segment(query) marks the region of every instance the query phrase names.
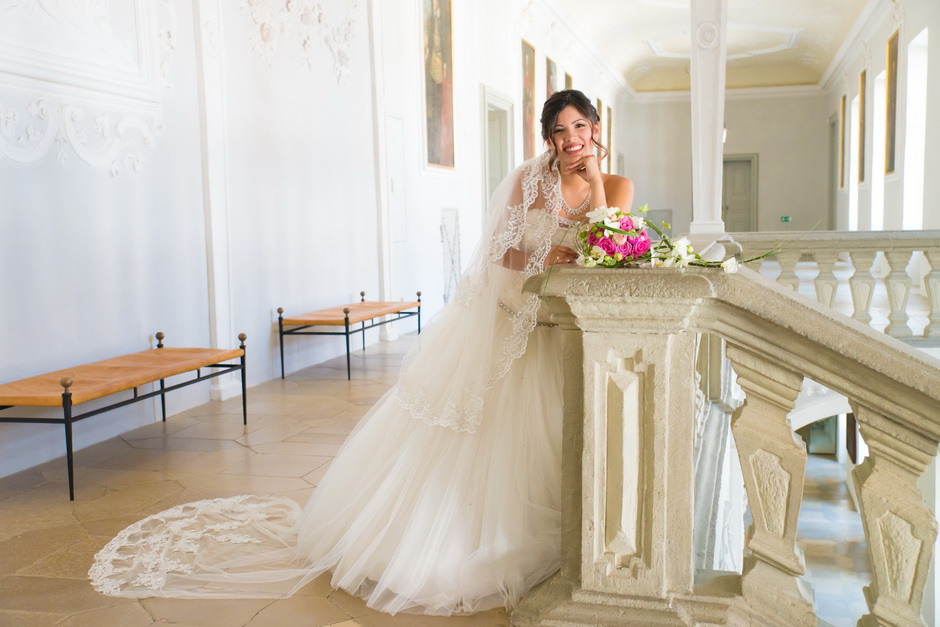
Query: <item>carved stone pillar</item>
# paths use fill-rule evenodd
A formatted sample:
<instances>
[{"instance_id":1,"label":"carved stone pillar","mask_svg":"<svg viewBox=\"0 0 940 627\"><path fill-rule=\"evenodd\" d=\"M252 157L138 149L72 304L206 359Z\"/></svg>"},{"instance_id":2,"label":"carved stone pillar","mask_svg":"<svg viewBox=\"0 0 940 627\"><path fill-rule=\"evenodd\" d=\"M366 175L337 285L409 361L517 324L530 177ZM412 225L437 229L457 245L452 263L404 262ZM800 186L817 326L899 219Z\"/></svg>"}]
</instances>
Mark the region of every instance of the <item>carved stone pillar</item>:
<instances>
[{"instance_id":1,"label":"carved stone pillar","mask_svg":"<svg viewBox=\"0 0 940 627\"><path fill-rule=\"evenodd\" d=\"M770 624L817 625L811 594L798 578L806 571L803 554L796 544L796 535L805 469L806 453L804 444L794 433L787 422L787 415L792 409L799 394L803 377L751 352L729 344L727 351L746 396L745 403L735 411L732 421L732 433L738 449L753 521L748 531L746 543L751 552L745 559L742 583L742 593L751 616L755 613Z\"/></svg>"},{"instance_id":2,"label":"carved stone pillar","mask_svg":"<svg viewBox=\"0 0 940 627\"><path fill-rule=\"evenodd\" d=\"M864 589L870 612L859 621L858 625L925 625L920 615L924 589L937 533L937 521L923 500L917 481L937 452L937 441L914 432L865 406L852 402L852 407L864 438L869 447L869 457L852 472L859 500L874 581Z\"/></svg>"},{"instance_id":3,"label":"carved stone pillar","mask_svg":"<svg viewBox=\"0 0 940 627\"><path fill-rule=\"evenodd\" d=\"M838 280L833 273L834 264L838 261L839 252L835 251L815 251L814 257L820 272L814 280L814 284L818 301L828 307L831 307L834 300L835 293L838 285Z\"/></svg>"},{"instance_id":4,"label":"carved stone pillar","mask_svg":"<svg viewBox=\"0 0 940 627\"><path fill-rule=\"evenodd\" d=\"M778 283L785 285L798 292L799 284L799 279L795 272L795 268L800 259L802 253L799 251L782 251L775 256L781 265L781 273L776 279Z\"/></svg>"},{"instance_id":5,"label":"carved stone pillar","mask_svg":"<svg viewBox=\"0 0 940 627\"><path fill-rule=\"evenodd\" d=\"M924 279L926 295L929 307L929 321L924 333L924 337L933 338L940 337L940 248L924 249L924 254L931 266L931 270Z\"/></svg>"},{"instance_id":6,"label":"carved stone pillar","mask_svg":"<svg viewBox=\"0 0 940 627\"><path fill-rule=\"evenodd\" d=\"M650 322L664 330L637 327L637 303L612 302L609 293L623 294L620 284L588 281L569 284L567 300L542 296L565 335L565 419L563 430L562 568L559 573L528 595L512 614L513 625L683 624L685 615L720 616L731 601L704 602L693 596L693 460L696 333L689 331L667 332L684 327L678 322L691 312L678 306L669 310L679 318L665 320L660 307L649 306ZM607 295L605 300L591 296L594 291Z\"/></svg>"},{"instance_id":7,"label":"carved stone pillar","mask_svg":"<svg viewBox=\"0 0 940 627\"><path fill-rule=\"evenodd\" d=\"M906 338L912 336L912 332L908 325L908 315L906 309L912 281L906 270L911 255L909 251L885 250L885 256L891 268L891 272L885 280L890 312L889 317L889 323L884 331L893 337Z\"/></svg>"},{"instance_id":8,"label":"carved stone pillar","mask_svg":"<svg viewBox=\"0 0 940 627\"><path fill-rule=\"evenodd\" d=\"M875 282L870 271L876 255L876 251L855 251L850 254L855 271L849 282L852 294L854 307L853 318L868 325L871 321L870 308Z\"/></svg>"}]
</instances>

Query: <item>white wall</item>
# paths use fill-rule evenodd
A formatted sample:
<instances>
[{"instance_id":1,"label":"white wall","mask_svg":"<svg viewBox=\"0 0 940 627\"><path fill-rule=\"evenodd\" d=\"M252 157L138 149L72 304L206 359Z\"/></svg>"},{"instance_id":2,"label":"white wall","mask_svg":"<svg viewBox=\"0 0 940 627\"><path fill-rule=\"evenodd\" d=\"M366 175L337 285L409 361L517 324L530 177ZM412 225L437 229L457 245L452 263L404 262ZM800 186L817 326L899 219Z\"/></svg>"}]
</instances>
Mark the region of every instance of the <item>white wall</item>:
<instances>
[{"instance_id":1,"label":"white wall","mask_svg":"<svg viewBox=\"0 0 940 627\"><path fill-rule=\"evenodd\" d=\"M822 218L819 228L826 229L828 210L828 126L825 96L822 91L803 93L796 91L749 90L745 93L729 91L725 106L725 123L728 130L724 154L758 154L758 230L809 230ZM673 233L687 232L692 218L691 115L688 94L638 94L628 107L627 174L635 179L637 204L649 203L652 209L673 210ZM779 222L780 215L791 216L789 224Z\"/></svg>"},{"instance_id":2,"label":"white wall","mask_svg":"<svg viewBox=\"0 0 940 627\"><path fill-rule=\"evenodd\" d=\"M776 231L826 230L828 226L829 203L828 198L829 168L828 124L825 94L815 91L797 95L769 93L763 97L744 96L732 91L727 96L725 112L727 139L723 149L725 154L758 154L758 223L755 230ZM788 224L780 221L780 216L791 216Z\"/></svg>"},{"instance_id":3,"label":"white wall","mask_svg":"<svg viewBox=\"0 0 940 627\"><path fill-rule=\"evenodd\" d=\"M688 232L692 215L691 112L688 94L675 98L640 95L628 105L627 133L625 161L626 175L634 180L636 205L648 204L652 210L672 210L672 224L674 233Z\"/></svg>"}]
</instances>

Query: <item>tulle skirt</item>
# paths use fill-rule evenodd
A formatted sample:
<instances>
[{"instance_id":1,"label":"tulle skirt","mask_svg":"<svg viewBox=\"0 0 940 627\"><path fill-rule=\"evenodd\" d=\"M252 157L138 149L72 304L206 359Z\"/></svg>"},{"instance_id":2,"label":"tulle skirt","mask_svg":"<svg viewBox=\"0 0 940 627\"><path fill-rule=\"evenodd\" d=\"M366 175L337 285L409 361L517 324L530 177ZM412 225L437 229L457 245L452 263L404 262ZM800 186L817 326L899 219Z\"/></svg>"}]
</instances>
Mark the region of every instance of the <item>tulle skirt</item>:
<instances>
[{"instance_id":1,"label":"tulle skirt","mask_svg":"<svg viewBox=\"0 0 940 627\"><path fill-rule=\"evenodd\" d=\"M560 518L562 388L560 337L555 328L537 327L529 336L526 351L487 392L479 431L469 433L424 423L399 405L394 387L365 416L344 444L304 509L285 497L246 496L197 502L176 507L131 525L99 552L90 573L94 587L108 594L139 597L159 596L186 598L287 596L326 571L332 572L332 585L365 599L370 608L390 613L402 611L435 614L471 613L501 606L512 608L526 591L559 568Z\"/></svg>"}]
</instances>

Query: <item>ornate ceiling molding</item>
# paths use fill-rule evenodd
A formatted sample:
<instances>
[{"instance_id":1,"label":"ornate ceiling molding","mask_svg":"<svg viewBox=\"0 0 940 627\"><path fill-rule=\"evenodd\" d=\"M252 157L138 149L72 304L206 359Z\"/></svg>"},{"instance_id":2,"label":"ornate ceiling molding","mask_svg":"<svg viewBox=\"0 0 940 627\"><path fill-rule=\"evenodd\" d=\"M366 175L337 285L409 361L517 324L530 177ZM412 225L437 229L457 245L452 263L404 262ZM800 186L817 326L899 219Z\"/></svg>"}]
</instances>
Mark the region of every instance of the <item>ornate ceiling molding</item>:
<instances>
[{"instance_id":1,"label":"ornate ceiling molding","mask_svg":"<svg viewBox=\"0 0 940 627\"><path fill-rule=\"evenodd\" d=\"M355 35L358 0L353 0L347 5L345 17L334 26L327 18L322 5L311 0L290 0L279 2L272 0L242 0L241 7L247 10L255 28L252 37L253 48L266 63L272 66L276 49L281 41L292 42L298 42L303 53L305 67L311 71L318 63L316 42L320 42L329 53L337 83L342 84L348 74L350 57L349 50Z\"/></svg>"},{"instance_id":2,"label":"ornate ceiling molding","mask_svg":"<svg viewBox=\"0 0 940 627\"><path fill-rule=\"evenodd\" d=\"M119 4L98 0L9 0L4 7L4 19L0 26L0 157L22 165L39 162L53 151L60 166L65 167L75 155L87 165L109 171L115 177L123 168L135 173L142 165L144 148L152 148L163 131L162 94L171 87L170 67L175 45L176 16L170 0L135 0Z\"/></svg>"}]
</instances>

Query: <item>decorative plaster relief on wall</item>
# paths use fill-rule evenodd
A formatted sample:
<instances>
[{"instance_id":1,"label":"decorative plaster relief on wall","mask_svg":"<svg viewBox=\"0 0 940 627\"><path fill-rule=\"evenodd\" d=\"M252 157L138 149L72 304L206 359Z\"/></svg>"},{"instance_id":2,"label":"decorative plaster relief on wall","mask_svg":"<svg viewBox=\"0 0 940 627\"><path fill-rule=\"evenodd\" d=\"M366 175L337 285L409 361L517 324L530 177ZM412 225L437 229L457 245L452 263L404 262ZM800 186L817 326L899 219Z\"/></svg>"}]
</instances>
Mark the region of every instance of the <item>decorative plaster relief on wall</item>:
<instances>
[{"instance_id":1,"label":"decorative plaster relief on wall","mask_svg":"<svg viewBox=\"0 0 940 627\"><path fill-rule=\"evenodd\" d=\"M87 164L117 175L122 165L133 172L141 167L143 147L150 148L163 132L162 95L170 86L170 64L175 46L175 14L170 0L0 0L0 141L0 156L20 164L40 162L52 149L63 168L74 154Z\"/></svg>"},{"instance_id":2,"label":"decorative plaster relief on wall","mask_svg":"<svg viewBox=\"0 0 940 627\"><path fill-rule=\"evenodd\" d=\"M786 510L789 492L790 473L783 468L779 457L765 450L761 449L752 454L750 458L757 494L761 507L761 514L764 520L767 530L779 537L783 537L785 529Z\"/></svg>"},{"instance_id":3,"label":"decorative plaster relief on wall","mask_svg":"<svg viewBox=\"0 0 940 627\"><path fill-rule=\"evenodd\" d=\"M288 38L299 39L304 55L304 65L310 71L317 63L315 41L320 40L330 53L338 84L342 84L348 74L350 57L348 52L355 33L358 0L353 0L348 4L345 18L336 27L329 24L321 3L308 0L288 0L280 2L273 0L242 0L241 7L247 10L256 27L252 39L253 47L262 59L273 66L273 56L279 41ZM291 35L293 30L299 31L296 36Z\"/></svg>"}]
</instances>

